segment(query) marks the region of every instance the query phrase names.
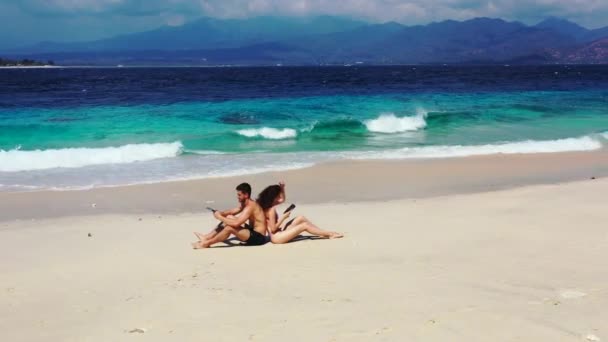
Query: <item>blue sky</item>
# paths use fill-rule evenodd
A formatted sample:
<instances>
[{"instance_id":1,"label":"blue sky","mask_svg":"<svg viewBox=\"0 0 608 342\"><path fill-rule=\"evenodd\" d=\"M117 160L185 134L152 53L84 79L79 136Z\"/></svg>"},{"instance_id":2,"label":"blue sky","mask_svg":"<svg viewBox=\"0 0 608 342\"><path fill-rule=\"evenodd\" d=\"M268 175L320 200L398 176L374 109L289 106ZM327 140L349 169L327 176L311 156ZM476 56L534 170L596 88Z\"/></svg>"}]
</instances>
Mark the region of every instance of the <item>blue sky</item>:
<instances>
[{"instance_id":1,"label":"blue sky","mask_svg":"<svg viewBox=\"0 0 608 342\"><path fill-rule=\"evenodd\" d=\"M77 41L98 39L124 33L143 31L165 25L180 25L187 21L203 16L226 18L238 18L267 15L303 16L308 15L330 15L347 16L374 22L396 21L408 25L421 24L448 19L463 20L483 16L522 21L529 24L537 22L548 16L556 16L571 20L590 28L608 26L608 0L494 0L490 1L474 0L246 0L33 0L0 0L0 48L8 48L43 41Z\"/></svg>"}]
</instances>

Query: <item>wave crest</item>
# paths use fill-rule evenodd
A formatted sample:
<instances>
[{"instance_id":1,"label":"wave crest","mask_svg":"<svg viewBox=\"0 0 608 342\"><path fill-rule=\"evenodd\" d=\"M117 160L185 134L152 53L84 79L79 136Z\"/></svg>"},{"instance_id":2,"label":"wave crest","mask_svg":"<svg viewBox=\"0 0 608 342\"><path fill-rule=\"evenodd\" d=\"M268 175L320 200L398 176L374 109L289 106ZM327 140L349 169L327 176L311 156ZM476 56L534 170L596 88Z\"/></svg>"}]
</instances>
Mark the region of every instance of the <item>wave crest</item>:
<instances>
[{"instance_id":1,"label":"wave crest","mask_svg":"<svg viewBox=\"0 0 608 342\"><path fill-rule=\"evenodd\" d=\"M91 165L110 164L120 164L179 156L183 151L183 145L180 141L171 143L131 144L116 147L94 148L72 148L41 150L25 150L17 149L6 151L0 149L0 171L9 172L40 170L56 168L77 168Z\"/></svg>"},{"instance_id":2,"label":"wave crest","mask_svg":"<svg viewBox=\"0 0 608 342\"><path fill-rule=\"evenodd\" d=\"M419 158L423 159L430 158L446 158L476 156L498 154L521 154L590 151L601 149L603 146L601 142L589 136L542 141L532 140L499 144L475 145L451 145L404 148L397 150L379 152L367 152L354 156L353 159L400 159Z\"/></svg>"},{"instance_id":3,"label":"wave crest","mask_svg":"<svg viewBox=\"0 0 608 342\"><path fill-rule=\"evenodd\" d=\"M364 123L368 130L368 131L376 133L400 133L410 131L416 131L425 128L427 124L426 119L428 112L419 109L416 116L397 117L394 113L384 113L375 119L365 121Z\"/></svg>"},{"instance_id":4,"label":"wave crest","mask_svg":"<svg viewBox=\"0 0 608 342\"><path fill-rule=\"evenodd\" d=\"M274 128L262 127L263 128L258 128L238 130L237 133L242 136L250 138L262 138L274 140L289 139L297 137L297 131L291 128L279 129Z\"/></svg>"}]
</instances>

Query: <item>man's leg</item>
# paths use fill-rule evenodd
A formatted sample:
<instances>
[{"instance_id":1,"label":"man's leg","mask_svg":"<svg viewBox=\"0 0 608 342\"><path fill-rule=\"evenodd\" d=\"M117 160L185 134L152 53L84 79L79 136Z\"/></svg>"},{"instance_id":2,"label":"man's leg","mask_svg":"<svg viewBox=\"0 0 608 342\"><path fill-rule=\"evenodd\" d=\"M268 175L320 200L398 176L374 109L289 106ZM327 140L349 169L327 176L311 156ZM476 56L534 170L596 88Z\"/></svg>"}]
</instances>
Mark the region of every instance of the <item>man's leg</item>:
<instances>
[{"instance_id":1,"label":"man's leg","mask_svg":"<svg viewBox=\"0 0 608 342\"><path fill-rule=\"evenodd\" d=\"M210 239L217 235L219 232L223 230L224 226L223 222L219 222L218 225L209 232L206 234L199 233L197 232L193 232L197 238L201 241ZM235 216L229 214L228 218L235 218Z\"/></svg>"},{"instance_id":2,"label":"man's leg","mask_svg":"<svg viewBox=\"0 0 608 342\"><path fill-rule=\"evenodd\" d=\"M210 239L202 240L198 243L193 244L194 249L201 248L207 248L214 244L225 241L232 235L236 237L241 241L247 241L250 236L250 231L242 227L237 228L230 226L226 226L221 232L217 233L214 237Z\"/></svg>"},{"instance_id":3,"label":"man's leg","mask_svg":"<svg viewBox=\"0 0 608 342\"><path fill-rule=\"evenodd\" d=\"M209 232L205 234L204 234L197 232L193 232L195 235L199 240L199 241L208 240L212 238L222 231L224 229L224 225L221 221L216 227Z\"/></svg>"}]
</instances>

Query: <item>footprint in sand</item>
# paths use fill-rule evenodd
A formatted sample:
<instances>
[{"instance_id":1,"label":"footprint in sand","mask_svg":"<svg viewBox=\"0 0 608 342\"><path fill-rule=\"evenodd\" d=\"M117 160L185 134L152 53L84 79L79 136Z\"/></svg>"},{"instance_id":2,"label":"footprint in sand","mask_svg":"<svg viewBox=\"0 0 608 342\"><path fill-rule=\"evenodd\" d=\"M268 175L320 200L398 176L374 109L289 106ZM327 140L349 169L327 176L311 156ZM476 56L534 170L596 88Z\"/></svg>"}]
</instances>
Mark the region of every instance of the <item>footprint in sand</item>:
<instances>
[{"instance_id":1,"label":"footprint in sand","mask_svg":"<svg viewBox=\"0 0 608 342\"><path fill-rule=\"evenodd\" d=\"M385 333L386 333L392 330L390 327L384 327L379 330L375 331L375 335L379 335Z\"/></svg>"},{"instance_id":2,"label":"footprint in sand","mask_svg":"<svg viewBox=\"0 0 608 342\"><path fill-rule=\"evenodd\" d=\"M560 296L565 299L575 299L585 297L587 294L583 292L575 290L565 290L560 292Z\"/></svg>"}]
</instances>

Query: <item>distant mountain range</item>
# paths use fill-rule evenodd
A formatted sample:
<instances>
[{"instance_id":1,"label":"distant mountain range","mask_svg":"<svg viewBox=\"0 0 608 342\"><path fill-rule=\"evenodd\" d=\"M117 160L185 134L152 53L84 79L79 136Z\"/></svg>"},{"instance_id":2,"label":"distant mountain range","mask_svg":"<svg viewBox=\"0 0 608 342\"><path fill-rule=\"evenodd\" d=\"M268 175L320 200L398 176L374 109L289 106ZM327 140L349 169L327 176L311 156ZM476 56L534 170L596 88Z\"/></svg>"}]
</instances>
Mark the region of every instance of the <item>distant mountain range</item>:
<instances>
[{"instance_id":1,"label":"distant mountain range","mask_svg":"<svg viewBox=\"0 0 608 342\"><path fill-rule=\"evenodd\" d=\"M178 27L163 27L154 30L89 42L69 43L47 42L1 54L2 57L53 60L58 64L71 65L313 65L392 64L537 64L560 63L601 64L608 63L608 27L590 30L567 20L550 18L534 26L528 26L518 22L508 22L501 19L478 18L461 22L451 20L425 25L407 26L397 23L372 24L340 17L323 16L308 18L261 17L245 19L225 19L203 18Z\"/></svg>"}]
</instances>

